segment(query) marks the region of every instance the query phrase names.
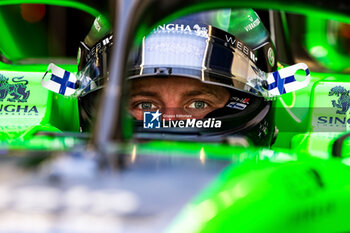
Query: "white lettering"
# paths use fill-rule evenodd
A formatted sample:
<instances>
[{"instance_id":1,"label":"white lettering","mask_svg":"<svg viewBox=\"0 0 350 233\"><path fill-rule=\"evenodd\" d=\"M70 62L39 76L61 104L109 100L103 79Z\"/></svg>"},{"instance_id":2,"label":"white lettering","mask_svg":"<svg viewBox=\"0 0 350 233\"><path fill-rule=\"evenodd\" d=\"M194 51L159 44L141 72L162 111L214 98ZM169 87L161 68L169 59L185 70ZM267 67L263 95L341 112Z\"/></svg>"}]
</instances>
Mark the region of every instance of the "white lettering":
<instances>
[{"instance_id":1,"label":"white lettering","mask_svg":"<svg viewBox=\"0 0 350 233\"><path fill-rule=\"evenodd\" d=\"M250 52L250 56L251 60L255 61L258 59L254 56L256 55L251 51Z\"/></svg>"},{"instance_id":2,"label":"white lettering","mask_svg":"<svg viewBox=\"0 0 350 233\"><path fill-rule=\"evenodd\" d=\"M221 121L214 118L209 118L205 120L206 121L194 119L178 120L174 120L174 121L170 119L166 121L167 120L163 119L163 128L174 128L179 127L177 128L182 128L186 127L187 128L191 127L194 128L194 127L199 128L220 128L221 126Z\"/></svg>"},{"instance_id":3,"label":"white lettering","mask_svg":"<svg viewBox=\"0 0 350 233\"><path fill-rule=\"evenodd\" d=\"M244 46L243 48L243 52L247 55L249 54L249 51L248 47Z\"/></svg>"},{"instance_id":4,"label":"white lettering","mask_svg":"<svg viewBox=\"0 0 350 233\"><path fill-rule=\"evenodd\" d=\"M185 122L183 121L178 121L178 126L181 128L183 128L185 124Z\"/></svg>"},{"instance_id":5,"label":"white lettering","mask_svg":"<svg viewBox=\"0 0 350 233\"><path fill-rule=\"evenodd\" d=\"M171 121L173 127L177 127L178 121Z\"/></svg>"},{"instance_id":6,"label":"white lettering","mask_svg":"<svg viewBox=\"0 0 350 233\"><path fill-rule=\"evenodd\" d=\"M186 123L186 127L195 127L195 125L196 119L187 119Z\"/></svg>"},{"instance_id":7,"label":"white lettering","mask_svg":"<svg viewBox=\"0 0 350 233\"><path fill-rule=\"evenodd\" d=\"M164 32L165 28L165 24L161 25L159 25L158 28L158 30L163 30Z\"/></svg>"},{"instance_id":8,"label":"white lettering","mask_svg":"<svg viewBox=\"0 0 350 233\"><path fill-rule=\"evenodd\" d=\"M171 126L166 124L167 120L166 122L164 118L163 120L163 128L169 128Z\"/></svg>"},{"instance_id":9,"label":"white lettering","mask_svg":"<svg viewBox=\"0 0 350 233\"><path fill-rule=\"evenodd\" d=\"M209 128L210 127L211 119L208 119L203 122L203 127L205 128Z\"/></svg>"},{"instance_id":10,"label":"white lettering","mask_svg":"<svg viewBox=\"0 0 350 233\"><path fill-rule=\"evenodd\" d=\"M176 24L175 26L175 30L184 30L184 25L182 24L180 25Z\"/></svg>"},{"instance_id":11,"label":"white lettering","mask_svg":"<svg viewBox=\"0 0 350 233\"><path fill-rule=\"evenodd\" d=\"M197 129L198 128L202 128L203 125L203 121L197 121L196 124Z\"/></svg>"},{"instance_id":12,"label":"white lettering","mask_svg":"<svg viewBox=\"0 0 350 233\"><path fill-rule=\"evenodd\" d=\"M187 25L184 30L186 33L186 31L191 32L192 32L192 31L189 25Z\"/></svg>"},{"instance_id":13,"label":"white lettering","mask_svg":"<svg viewBox=\"0 0 350 233\"><path fill-rule=\"evenodd\" d=\"M225 35L226 39L226 41L232 44L233 46L234 44L236 40L237 39L232 39L232 37L227 37L229 36Z\"/></svg>"},{"instance_id":14,"label":"white lettering","mask_svg":"<svg viewBox=\"0 0 350 233\"><path fill-rule=\"evenodd\" d=\"M253 29L259 25L260 23L259 17L257 20L256 18L256 20L245 27L244 27L247 32Z\"/></svg>"},{"instance_id":15,"label":"white lettering","mask_svg":"<svg viewBox=\"0 0 350 233\"><path fill-rule=\"evenodd\" d=\"M166 29L171 31L174 30L174 24L168 24L167 26L166 24Z\"/></svg>"},{"instance_id":16,"label":"white lettering","mask_svg":"<svg viewBox=\"0 0 350 233\"><path fill-rule=\"evenodd\" d=\"M144 123L144 128L153 128L153 123L147 123L149 124Z\"/></svg>"},{"instance_id":17,"label":"white lettering","mask_svg":"<svg viewBox=\"0 0 350 233\"><path fill-rule=\"evenodd\" d=\"M237 48L241 50L242 50L242 43L239 41L237 41Z\"/></svg>"}]
</instances>

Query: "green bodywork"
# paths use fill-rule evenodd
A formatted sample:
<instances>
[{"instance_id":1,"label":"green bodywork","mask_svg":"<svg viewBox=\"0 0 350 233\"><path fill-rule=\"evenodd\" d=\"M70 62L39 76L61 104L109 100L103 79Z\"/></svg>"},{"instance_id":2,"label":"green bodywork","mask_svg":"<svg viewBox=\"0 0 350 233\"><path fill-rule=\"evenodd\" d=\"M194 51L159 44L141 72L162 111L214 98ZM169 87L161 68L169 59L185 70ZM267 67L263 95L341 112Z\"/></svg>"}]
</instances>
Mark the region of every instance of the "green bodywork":
<instances>
[{"instance_id":1,"label":"green bodywork","mask_svg":"<svg viewBox=\"0 0 350 233\"><path fill-rule=\"evenodd\" d=\"M181 158L196 158L203 164L203 169L213 160L229 161L229 165L218 175L214 181L188 203L171 223L165 232L298 232L346 232L350 227L347 210L350 206L350 182L347 178L350 174L346 158L342 160L328 159L321 159L310 157L310 153L298 152L285 149L272 149L248 147L235 147L224 145L182 142L155 141L147 143L130 144L123 153L130 153L132 160L137 160L137 156L167 156L171 157L175 155Z\"/></svg>"},{"instance_id":2,"label":"green bodywork","mask_svg":"<svg viewBox=\"0 0 350 233\"><path fill-rule=\"evenodd\" d=\"M342 158L332 158L332 147L335 140L348 131L347 125L340 125L338 130L323 131L317 124L319 117L332 117L335 113L332 104L332 100L338 101L337 97L328 95L331 88L341 84L349 86L348 74L311 72L311 83L307 88L284 95L277 99L275 106L276 112L276 122L279 132L276 142L271 148L239 147L228 144L214 143L163 141L155 141L140 143L128 142L122 150L138 156L157 155L199 158L204 165L211 160L226 160L231 162L211 184L195 196L167 228L167 232L339 232L350 231L349 213L350 203L350 162L346 160L350 155L350 140L346 140L343 145ZM13 78L23 76L22 80L27 80L25 92L30 91L29 98L11 100L10 93L0 101L0 151L15 150L68 150L86 142L63 133L79 133L79 121L78 104L76 99L55 94L41 87L40 83L50 61L45 64L32 64L28 65L0 63L0 74L8 78L8 85L18 85ZM3 30L0 42L0 50L8 57L18 61L26 56L13 40L11 32L7 29L11 27L5 20L5 11L0 16L0 26ZM102 13L97 10L78 1L24 1L0 1L0 5L4 4L35 3L54 4L81 9L96 17ZM332 54L332 49L323 44L322 37L313 35L320 40L306 38L307 49L311 49L320 45ZM76 64L59 64L69 72L77 72ZM319 116L318 108L333 109L329 116ZM339 70L344 68L341 62L336 64L330 64L333 70ZM332 59L348 61L349 57L344 58L339 55L331 55ZM256 2L257 7L267 7L280 8L280 5L269 6ZM336 18L350 21L348 17L339 14ZM323 16L327 14L315 9L313 13ZM306 25L317 23L312 20ZM6 47L7 54L2 50ZM43 132L54 134L39 134Z\"/></svg>"},{"instance_id":3,"label":"green bodywork","mask_svg":"<svg viewBox=\"0 0 350 233\"><path fill-rule=\"evenodd\" d=\"M47 90L41 87L41 81L48 67L48 64L57 60L56 57L48 57L48 48L41 45L47 45L45 30L43 27L32 27L31 24L22 20L17 16L15 17L1 7L10 5L13 9L19 8L21 4L45 4L73 8L85 12L93 18L98 17L101 22L107 22L103 12L96 8L81 1L33 1L29 0L19 1L13 1L0 1L0 26L2 29L2 35L0 41L0 50L3 56L10 60L12 64L0 62L0 75L6 79L1 85L0 89L0 126L1 130L0 135L0 147L6 149L18 149L25 150L29 149L40 150L59 150L71 148L77 143L81 143L81 141L71 136L62 136L56 137L49 134L52 133L56 135L65 132L79 132L79 120L78 103L76 98L65 97ZM77 73L76 57L69 57L67 58L59 58L59 66L67 71ZM22 64L22 61L33 56L40 58ZM21 77L21 81L16 81L15 77ZM23 85L22 91L18 89L19 85ZM17 95L21 96L17 99L11 97ZM13 29L21 28L21 32ZM26 93L26 96L21 95L21 92ZM93 32L88 34L93 36Z\"/></svg>"},{"instance_id":4,"label":"green bodywork","mask_svg":"<svg viewBox=\"0 0 350 233\"><path fill-rule=\"evenodd\" d=\"M348 85L348 74L343 74L338 71L348 65L346 57L344 64L341 56L333 55L332 59L342 68L333 65L329 67L332 72L322 73L311 71L311 82L307 88L283 96L276 101L276 124L280 131L275 144L270 149L249 147L245 148L219 144L168 142L153 142L135 145L129 152L138 156L150 154L187 156L197 157L204 165L212 159L219 159L232 161L232 165L225 168L213 183L195 197L181 212L168 228L166 232L348 232L350 228L348 213L350 202L349 162L347 158L350 154L349 139L343 142L342 158L332 158L332 149L334 141L348 132L347 116L340 116L335 112L340 110L333 105L334 100L338 107L341 102L340 96L330 95L331 89L339 85ZM314 6L307 7L299 3L285 5L280 1L248 1L258 8L268 8L288 10L311 15L307 25L318 24L316 17L336 19L343 22L350 22L348 16L329 11L322 10ZM313 34L313 29L308 28L311 38L304 38L309 54L311 49L309 42L314 46L321 42L327 34ZM196 10L195 6L169 16L165 21ZM206 1L201 8L209 9L213 6L217 7L221 4ZM246 7L246 2L232 1L231 5ZM138 32L138 40L148 29L141 26ZM322 109L326 110L324 115L319 115ZM320 124L326 121L326 125Z\"/></svg>"}]
</instances>

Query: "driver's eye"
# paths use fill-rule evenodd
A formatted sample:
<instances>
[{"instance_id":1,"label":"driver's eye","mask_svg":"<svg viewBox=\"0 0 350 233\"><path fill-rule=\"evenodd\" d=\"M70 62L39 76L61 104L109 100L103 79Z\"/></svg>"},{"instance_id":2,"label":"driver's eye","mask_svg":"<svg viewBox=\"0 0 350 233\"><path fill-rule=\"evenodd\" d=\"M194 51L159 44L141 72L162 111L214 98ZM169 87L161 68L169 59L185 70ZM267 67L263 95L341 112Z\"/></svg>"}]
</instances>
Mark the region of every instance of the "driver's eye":
<instances>
[{"instance_id":1,"label":"driver's eye","mask_svg":"<svg viewBox=\"0 0 350 233\"><path fill-rule=\"evenodd\" d=\"M208 104L203 101L195 101L189 105L188 108L197 109L203 109L209 106L208 105Z\"/></svg>"},{"instance_id":2,"label":"driver's eye","mask_svg":"<svg viewBox=\"0 0 350 233\"><path fill-rule=\"evenodd\" d=\"M137 106L138 109L146 110L151 109L156 109L157 107L153 104L151 103L153 102L141 102L143 103L139 103Z\"/></svg>"}]
</instances>

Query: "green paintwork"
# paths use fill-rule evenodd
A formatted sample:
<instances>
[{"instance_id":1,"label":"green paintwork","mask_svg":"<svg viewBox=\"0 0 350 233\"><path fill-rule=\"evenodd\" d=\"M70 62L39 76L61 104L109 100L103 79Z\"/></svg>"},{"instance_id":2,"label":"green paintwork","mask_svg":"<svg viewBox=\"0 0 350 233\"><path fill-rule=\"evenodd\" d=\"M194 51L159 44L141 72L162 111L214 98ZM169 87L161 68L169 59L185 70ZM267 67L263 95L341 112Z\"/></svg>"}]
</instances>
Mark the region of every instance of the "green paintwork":
<instances>
[{"instance_id":1,"label":"green paintwork","mask_svg":"<svg viewBox=\"0 0 350 233\"><path fill-rule=\"evenodd\" d=\"M347 210L350 206L350 197L349 180L338 177L349 177L350 171L348 167L337 162L328 160L323 161L310 159L309 160L293 161L281 163L274 163L269 161L247 162L238 167L232 166L227 167L208 189L203 192L188 205L184 209L167 232L346 232L349 228Z\"/></svg>"},{"instance_id":2,"label":"green paintwork","mask_svg":"<svg viewBox=\"0 0 350 233\"><path fill-rule=\"evenodd\" d=\"M3 5L8 5L27 4L43 4L60 6L67 7L75 8L87 12L95 17L97 17L102 14L101 13L100 11L88 5L83 1L75 0L1 0L0 2L0 6Z\"/></svg>"},{"instance_id":3,"label":"green paintwork","mask_svg":"<svg viewBox=\"0 0 350 233\"><path fill-rule=\"evenodd\" d=\"M8 0L10 1L2 0L0 3L0 26L2 29L2 36L0 40L0 50L10 61L17 61L30 55L43 54L47 53L45 46L40 47L39 45L48 43L45 34L47 33L43 25L36 25L23 21L19 15L13 15L7 11L17 9L17 14L19 14L19 4L32 3L51 5L73 8L87 13L93 17L100 17L102 21L108 21L104 15L96 9L79 1L63 1L59 0L55 1L50 0L36 1L24 0L20 1ZM32 42L34 46L27 46L28 39ZM14 4L16 5L9 9L3 7ZM20 31L13 29L18 29L20 27ZM56 30L55 28L50 30Z\"/></svg>"},{"instance_id":4,"label":"green paintwork","mask_svg":"<svg viewBox=\"0 0 350 233\"><path fill-rule=\"evenodd\" d=\"M329 24L335 25L339 24L337 21L329 20L315 16L316 17L308 17L306 21L307 32L305 36L305 44L307 49L312 56L320 63L325 67L331 71L340 72L344 71L349 70L350 58L349 54L345 54L344 48L338 48L336 39L337 38L331 39L327 35L330 29ZM335 35L331 35L334 37Z\"/></svg>"},{"instance_id":5,"label":"green paintwork","mask_svg":"<svg viewBox=\"0 0 350 233\"><path fill-rule=\"evenodd\" d=\"M344 14L340 14L296 1L286 5L284 1L274 1L237 1L214 3L205 2L199 6L189 7L166 18L162 22L170 21L182 15L199 10L215 8L228 5L242 7L249 5L258 8L280 9L309 15L307 22L306 48L310 51L314 46L323 46L329 56L318 60L323 64L329 67L332 72L326 73L311 72L311 84L306 88L293 93L287 94L277 100L275 107L277 126L280 130L275 145L269 150L251 147L247 148L234 147L226 145L172 142L152 142L135 146L133 152L143 154L175 155L197 157L205 162L203 159L226 159L232 161L232 165L227 167L210 186L199 194L188 204L171 224L166 232L301 232L348 232L350 228L348 212L350 205L350 172L349 168L350 144L349 139L344 142L342 154L343 159L333 159L331 154L333 142L348 131L347 127L341 132L320 132L313 125L317 119L316 112L312 110L316 107L324 107L337 111L332 106L331 102L335 97L328 96L329 89L336 83L349 83L349 74L338 74L348 68L348 57L337 54L333 47L325 44L326 34L314 34L314 28L323 27L325 21L318 18L328 18L350 23L350 18ZM141 24L137 33L137 40L141 41L142 36L150 29ZM317 98L321 90L325 96L323 100Z\"/></svg>"},{"instance_id":6,"label":"green paintwork","mask_svg":"<svg viewBox=\"0 0 350 233\"><path fill-rule=\"evenodd\" d=\"M121 145L117 145L117 149L122 149L123 153L131 153L132 157L152 155L172 156L198 158L204 166L209 160L226 160L231 162L210 185L200 192L181 212L169 227L167 232L331 232L349 231L350 227L348 212L350 205L350 171L348 167L350 163L347 159L350 155L350 140L345 141L343 148L343 160L331 159L331 148L333 141L345 132L318 132L313 126L314 109L320 102L331 105L331 98L322 101L317 99L320 91L326 94L328 86L340 82L348 82L348 75L344 74L311 72L312 80L308 88L285 95L277 100L275 107L276 111L277 127L281 130L273 148L239 147L227 144L167 141L158 141ZM1 123L6 129L0 131L0 151L13 150L64 150L85 142L73 137L34 136L39 131L60 132L64 131L79 132L77 100L61 96L40 88L40 81L49 64L17 65L0 64L0 74L11 77L22 75L30 81L31 94L28 104L37 105L40 112L37 116L24 117L13 123L0 115ZM80 8L95 16L98 12L76 1L1 1L0 5L7 3L49 3ZM304 8L290 4L283 9L331 17L350 22L348 17L318 10L317 8ZM6 38L13 53L21 57L21 52L11 41L10 32L6 32L6 27L0 17L0 26L8 36ZM280 1L268 1L272 4L260 1L248 1L254 3L257 8L271 7L277 9L282 6ZM76 65L59 65L68 71L76 72ZM139 31L143 35L147 28L142 25ZM246 6L245 3L231 2L237 6ZM127 128L125 133L131 134L131 128ZM174 18L181 13L176 13L168 18ZM181 12L192 11L196 8L190 8ZM335 66L333 70L344 69ZM334 54L334 59L341 59ZM18 128L12 127L16 124Z\"/></svg>"},{"instance_id":7,"label":"green paintwork","mask_svg":"<svg viewBox=\"0 0 350 233\"><path fill-rule=\"evenodd\" d=\"M233 147L228 145L205 143L175 142L163 141L153 141L146 143L131 144L123 148L124 153L131 154L132 162L136 160L138 156L156 155L161 156L172 156L197 158L204 165L212 160L226 160L231 163L217 176L215 180L186 205L179 214L169 226L166 232L170 233L175 232L288 232L343 232L350 228L350 224L347 220L347 210L350 206L350 181L343 178L350 176L347 159L343 159L343 163L338 160L312 158L307 151L298 151L292 152L286 149L276 149Z\"/></svg>"},{"instance_id":8,"label":"green paintwork","mask_svg":"<svg viewBox=\"0 0 350 233\"><path fill-rule=\"evenodd\" d=\"M63 137L43 136L36 136L37 133L42 132L62 133L63 132L79 132L79 117L77 99L63 96L44 89L40 84L41 80L47 69L49 63L54 61L56 58L47 58L37 61L33 59L32 64L7 64L0 62L0 74L9 79L7 85L16 85L11 78L16 77L20 77L27 82L25 91L29 93L29 97L21 102L17 100L13 102L9 92L0 103L0 148L11 150L36 150L40 149L49 150L59 150L71 148L76 144L81 143L81 140L73 138L70 136ZM10 13L5 11L0 11L0 26L2 29L2 36L0 42L0 51L8 58L15 61L25 59L27 54L25 50L21 50L22 45L31 50L27 40L15 40L12 28L18 26L15 21L9 20ZM81 1L65 1L57 0L53 1L49 0L40 1L22 0L24 1L0 0L0 6L11 5L28 4L32 3L52 5L75 8L85 12L95 17L99 17L101 22L107 23L106 17L102 15L99 10ZM77 72L77 67L75 59L70 58L61 60L68 64L57 64L62 68L71 72ZM43 38L42 33L38 32L30 32L33 36L37 34L37 39ZM37 44L41 44L37 40Z\"/></svg>"},{"instance_id":9,"label":"green paintwork","mask_svg":"<svg viewBox=\"0 0 350 233\"><path fill-rule=\"evenodd\" d=\"M280 131L279 135L273 148L289 148L297 150L315 151L315 145L320 145L318 151L323 151L323 156L329 155L329 146L334 140L329 139L327 143L318 144L318 140L325 141L318 136L310 136L310 128L311 110L313 106L309 95L313 96L312 85L308 87L295 93L285 95L277 100L276 107L276 112L277 126ZM75 100L42 90L41 97L46 95L45 114L40 124L45 127L50 126L53 131L78 131L78 114ZM42 72L37 78L38 82L34 85L40 86L39 81L40 77L47 68L47 64L19 65L11 65L0 63L0 68L2 71L35 72ZM100 14L96 10L77 1L55 1L55 5L67 6L86 11L95 16ZM332 73L328 74L312 72L312 83L316 83L317 81L329 76L335 76ZM52 1L1 1L0 5L5 5L12 2L21 3L29 3L34 2L39 3L52 4ZM5 139L7 137L13 138L18 137L25 132L30 135L32 131L24 130L19 130L12 134L6 133ZM76 65L59 65L63 68L72 72L76 72ZM319 17L329 16L329 13L322 12L314 10ZM294 5L287 9L291 11L303 12L305 10L297 9ZM334 18L340 19L346 21L343 16L334 14ZM67 114L66 110L63 110L63 106L72 110L71 114ZM273 4L268 7L275 8L279 8L279 4ZM267 6L256 3L258 7L264 8ZM67 124L70 120L73 115L73 124ZM297 143L299 138L303 138L303 143ZM324 152L325 145L328 145L328 151ZM11 42L10 37L4 41ZM16 51L16 46L12 45L14 51ZM241 6L237 1L234 5ZM293 128L294 132L290 132L290 128ZM315 22L310 19L308 22ZM39 130L36 126L34 130ZM340 76L335 75L336 79ZM0 23L6 23L0 20ZM4 26L5 30L8 27Z\"/></svg>"},{"instance_id":10,"label":"green paintwork","mask_svg":"<svg viewBox=\"0 0 350 233\"><path fill-rule=\"evenodd\" d=\"M350 18L346 14L337 12L333 10L319 7L314 5L308 4L307 2L300 0L294 0L292 4L286 4L285 0L269 0L263 1L259 0L241 1L228 1L212 2L206 0L196 4L192 6L186 7L162 19L158 24L169 22L184 15L199 11L230 7L235 8L244 8L281 10L286 12L290 12L297 13L305 15L310 15L313 17L327 18L340 21L341 22L350 23ZM144 35L148 33L155 25L148 27L141 22L141 24L136 32L135 37L137 43L141 42Z\"/></svg>"},{"instance_id":11,"label":"green paintwork","mask_svg":"<svg viewBox=\"0 0 350 233\"><path fill-rule=\"evenodd\" d=\"M341 128L317 129L313 127L313 122L317 122L317 117L320 112L324 113L327 110L332 117L341 117L343 116L335 113L337 109L332 107L332 100L334 100L338 97L328 95L330 88L342 83L346 85L349 78L347 74L325 73L320 73L312 72L311 84L306 88L293 93L286 94L279 98L276 104L276 123L277 127L280 131L273 148L290 148L293 150L309 152L311 155L323 158L329 158L331 151L331 147L336 138L343 134L347 131L347 128ZM320 86L326 86L320 91ZM319 99L321 95L323 99Z\"/></svg>"},{"instance_id":12,"label":"green paintwork","mask_svg":"<svg viewBox=\"0 0 350 233\"><path fill-rule=\"evenodd\" d=\"M53 132L62 132L64 131L79 132L79 121L77 105L77 100L73 98L65 97L42 88L40 82L45 72L28 72L22 71L0 71L1 74L9 78L9 81L12 85L11 77L23 76L23 79L28 81L28 83L26 91L31 91L27 102L11 102L7 100L8 96L0 103L0 116L1 120L0 124L1 130L0 138L2 142L2 145L8 144L7 147L12 148L18 148L18 145L24 145L28 148L38 148L38 143L34 143L41 140L35 139L31 140L35 134L42 131ZM46 66L43 65L35 67L43 71L48 67ZM48 137L44 138L42 144L48 143ZM50 146L43 146L43 149L50 149ZM72 69L73 67L64 66L69 69ZM26 66L30 70L31 66ZM50 141L54 141L52 137ZM31 69L34 70L35 66Z\"/></svg>"}]
</instances>

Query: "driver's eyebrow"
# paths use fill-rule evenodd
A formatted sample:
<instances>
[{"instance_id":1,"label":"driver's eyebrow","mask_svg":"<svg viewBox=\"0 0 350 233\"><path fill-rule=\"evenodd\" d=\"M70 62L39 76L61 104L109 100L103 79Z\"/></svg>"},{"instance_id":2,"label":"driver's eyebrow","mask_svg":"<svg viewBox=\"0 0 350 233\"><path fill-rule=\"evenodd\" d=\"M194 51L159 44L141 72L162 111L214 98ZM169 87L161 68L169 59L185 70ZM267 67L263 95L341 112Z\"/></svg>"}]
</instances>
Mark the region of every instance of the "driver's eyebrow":
<instances>
[{"instance_id":1,"label":"driver's eyebrow","mask_svg":"<svg viewBox=\"0 0 350 233\"><path fill-rule=\"evenodd\" d=\"M141 96L152 97L159 97L158 93L150 91L136 91L135 93L131 94L131 97Z\"/></svg>"},{"instance_id":2,"label":"driver's eyebrow","mask_svg":"<svg viewBox=\"0 0 350 233\"><path fill-rule=\"evenodd\" d=\"M214 90L207 88L203 88L205 89L197 90L192 90L184 93L183 96L188 97L192 97L201 95L210 96L217 98L219 98L218 95L218 93Z\"/></svg>"}]
</instances>

